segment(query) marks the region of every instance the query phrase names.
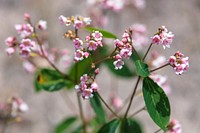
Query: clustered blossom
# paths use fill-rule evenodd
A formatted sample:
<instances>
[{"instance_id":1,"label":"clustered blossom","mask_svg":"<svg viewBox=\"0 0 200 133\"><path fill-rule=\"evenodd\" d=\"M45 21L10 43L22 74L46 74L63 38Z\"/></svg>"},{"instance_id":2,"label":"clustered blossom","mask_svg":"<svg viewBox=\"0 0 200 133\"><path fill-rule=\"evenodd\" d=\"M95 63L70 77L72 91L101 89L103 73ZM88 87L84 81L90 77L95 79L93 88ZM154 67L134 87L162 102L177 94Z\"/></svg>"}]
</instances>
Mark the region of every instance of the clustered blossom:
<instances>
[{"instance_id":1,"label":"clustered blossom","mask_svg":"<svg viewBox=\"0 0 200 133\"><path fill-rule=\"evenodd\" d=\"M184 72L188 70L189 66L189 60L188 62L189 58L190 57L184 57L184 53L183 55L182 53L178 51L172 56L170 56L169 61L170 65L174 68L176 74L179 75L180 75Z\"/></svg>"},{"instance_id":2,"label":"clustered blossom","mask_svg":"<svg viewBox=\"0 0 200 133\"><path fill-rule=\"evenodd\" d=\"M124 59L125 59L129 58L132 54L132 50L131 39L130 35L127 31L125 32L124 33L122 37L122 40L117 39L113 41L115 42L114 43L116 50L117 54L113 57L115 60L113 63L115 67L116 70L121 69L122 69L122 68L124 64Z\"/></svg>"},{"instance_id":3,"label":"clustered blossom","mask_svg":"<svg viewBox=\"0 0 200 133\"><path fill-rule=\"evenodd\" d=\"M166 76L164 76L157 74L152 74L151 73L150 78L154 80L154 82L155 82L163 89L166 94L170 94L171 92L171 87L169 86L168 79Z\"/></svg>"},{"instance_id":4,"label":"clustered blossom","mask_svg":"<svg viewBox=\"0 0 200 133\"><path fill-rule=\"evenodd\" d=\"M93 51L97 49L98 47L102 47L103 46L102 41L103 37L102 39L103 36L102 33L101 33L98 31L93 31L90 35L86 36L85 40L87 48L84 48L83 45L83 41L81 39L77 38L76 38L73 40L75 49L76 49L74 56L74 61L77 62L83 60L84 58L88 58L90 54L89 53L88 51Z\"/></svg>"},{"instance_id":5,"label":"clustered blossom","mask_svg":"<svg viewBox=\"0 0 200 133\"><path fill-rule=\"evenodd\" d=\"M146 35L147 35L147 30L146 26L142 24L136 23L137 24L133 24L130 28L130 29L132 32L132 39L134 47L136 50L141 50L143 47L144 45L145 47L148 42L148 39Z\"/></svg>"},{"instance_id":6,"label":"clustered blossom","mask_svg":"<svg viewBox=\"0 0 200 133\"><path fill-rule=\"evenodd\" d=\"M1 117L11 118L15 118L19 116L19 113L24 113L28 111L29 109L28 105L19 97L13 96L14 97L10 98L8 102L4 103L0 103L0 117L3 118Z\"/></svg>"},{"instance_id":7,"label":"clustered blossom","mask_svg":"<svg viewBox=\"0 0 200 133\"><path fill-rule=\"evenodd\" d=\"M88 17L76 16L66 17L62 15L60 16L58 17L60 18L58 18L61 24L65 24L67 26L73 25L76 29L79 29L88 25L90 25L91 21L92 20Z\"/></svg>"},{"instance_id":8,"label":"clustered blossom","mask_svg":"<svg viewBox=\"0 0 200 133\"><path fill-rule=\"evenodd\" d=\"M96 75L100 72L99 71L97 68L95 71L95 74L93 75L89 75L85 74L82 76L81 76L80 80L80 84L75 86L75 88L78 92L79 93L82 95L83 99L88 99L92 97L93 97L93 92L97 92L99 89L99 87L95 80Z\"/></svg>"},{"instance_id":9,"label":"clustered blossom","mask_svg":"<svg viewBox=\"0 0 200 133\"><path fill-rule=\"evenodd\" d=\"M167 128L167 132L165 133L181 133L182 131L181 125L180 125L179 121L178 121L174 119L172 120L171 121L168 126Z\"/></svg>"},{"instance_id":10,"label":"clustered blossom","mask_svg":"<svg viewBox=\"0 0 200 133\"><path fill-rule=\"evenodd\" d=\"M173 32L169 32L167 28L164 26L160 27L162 28L159 28L158 34L157 32L152 38L152 44L163 45L164 50L166 47L169 48L170 48L170 44L173 42L174 34L171 33Z\"/></svg>"},{"instance_id":11,"label":"clustered blossom","mask_svg":"<svg viewBox=\"0 0 200 133\"><path fill-rule=\"evenodd\" d=\"M29 24L17 24L16 23L15 28L20 36L22 38L26 38L31 36L34 30L34 28Z\"/></svg>"},{"instance_id":12,"label":"clustered blossom","mask_svg":"<svg viewBox=\"0 0 200 133\"><path fill-rule=\"evenodd\" d=\"M25 58L29 57L31 51L31 47L32 49L35 45L35 42L29 39L22 39L22 40L19 46L21 56Z\"/></svg>"}]
</instances>

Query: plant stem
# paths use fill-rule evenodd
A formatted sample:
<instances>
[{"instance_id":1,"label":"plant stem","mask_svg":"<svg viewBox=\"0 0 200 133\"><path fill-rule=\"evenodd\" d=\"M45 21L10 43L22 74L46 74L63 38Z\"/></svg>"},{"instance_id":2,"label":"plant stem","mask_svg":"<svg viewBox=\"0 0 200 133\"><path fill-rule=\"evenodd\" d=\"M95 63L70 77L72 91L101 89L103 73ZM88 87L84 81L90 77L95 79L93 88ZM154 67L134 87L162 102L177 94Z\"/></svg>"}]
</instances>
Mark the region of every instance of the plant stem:
<instances>
[{"instance_id":1,"label":"plant stem","mask_svg":"<svg viewBox=\"0 0 200 133\"><path fill-rule=\"evenodd\" d=\"M100 95L97 91L98 98L99 97L104 104L110 111L111 113L112 111L112 114L118 118L120 117L109 107L109 106Z\"/></svg>"},{"instance_id":2,"label":"plant stem","mask_svg":"<svg viewBox=\"0 0 200 133\"><path fill-rule=\"evenodd\" d=\"M149 71L152 72L153 72L167 66L171 64L169 63L166 64L152 70Z\"/></svg>"},{"instance_id":3,"label":"plant stem","mask_svg":"<svg viewBox=\"0 0 200 133\"><path fill-rule=\"evenodd\" d=\"M139 76L136 83L135 87L131 96L130 101L125 114L124 117L124 119L127 117L129 109L130 109L133 99L137 89L137 87L141 78L140 76Z\"/></svg>"},{"instance_id":4,"label":"plant stem","mask_svg":"<svg viewBox=\"0 0 200 133\"><path fill-rule=\"evenodd\" d=\"M77 94L78 105L79 107L80 115L83 125L83 133L87 133L86 130L86 123L84 117L83 110L82 106L81 99L78 93Z\"/></svg>"},{"instance_id":5,"label":"plant stem","mask_svg":"<svg viewBox=\"0 0 200 133\"><path fill-rule=\"evenodd\" d=\"M161 129L156 130L154 133L157 133L163 130Z\"/></svg>"},{"instance_id":6,"label":"plant stem","mask_svg":"<svg viewBox=\"0 0 200 133\"><path fill-rule=\"evenodd\" d=\"M136 115L142 111L146 109L145 105L144 107L143 107L137 111L135 112L131 115L130 114L130 118Z\"/></svg>"},{"instance_id":7,"label":"plant stem","mask_svg":"<svg viewBox=\"0 0 200 133\"><path fill-rule=\"evenodd\" d=\"M148 49L143 58L143 62L144 61L148 53L151 48L153 43L151 43Z\"/></svg>"},{"instance_id":8,"label":"plant stem","mask_svg":"<svg viewBox=\"0 0 200 133\"><path fill-rule=\"evenodd\" d=\"M111 59L111 57L109 56L106 57L100 60L93 63L95 65L96 65L106 60Z\"/></svg>"}]
</instances>

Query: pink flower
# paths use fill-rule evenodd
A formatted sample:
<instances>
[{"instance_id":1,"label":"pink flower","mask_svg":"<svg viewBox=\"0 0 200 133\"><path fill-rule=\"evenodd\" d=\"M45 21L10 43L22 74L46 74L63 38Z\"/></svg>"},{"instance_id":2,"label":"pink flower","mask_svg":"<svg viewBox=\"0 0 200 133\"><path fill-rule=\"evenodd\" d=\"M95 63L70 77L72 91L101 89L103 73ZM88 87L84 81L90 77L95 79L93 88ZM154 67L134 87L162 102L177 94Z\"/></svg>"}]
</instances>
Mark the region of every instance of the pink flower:
<instances>
[{"instance_id":1,"label":"pink flower","mask_svg":"<svg viewBox=\"0 0 200 133\"><path fill-rule=\"evenodd\" d=\"M120 59L117 60L113 62L113 63L115 67L116 70L121 69L122 69L123 65L124 65L124 61Z\"/></svg>"},{"instance_id":2,"label":"pink flower","mask_svg":"<svg viewBox=\"0 0 200 133\"><path fill-rule=\"evenodd\" d=\"M125 58L129 58L132 54L132 49L124 48L120 50L120 56L124 59Z\"/></svg>"},{"instance_id":3,"label":"pink flower","mask_svg":"<svg viewBox=\"0 0 200 133\"><path fill-rule=\"evenodd\" d=\"M6 38L5 42L7 46L12 47L16 46L15 45L16 38L12 36L7 38Z\"/></svg>"},{"instance_id":4,"label":"pink flower","mask_svg":"<svg viewBox=\"0 0 200 133\"><path fill-rule=\"evenodd\" d=\"M28 13L24 13L24 19L25 21L29 21L30 19L30 15Z\"/></svg>"},{"instance_id":5,"label":"pink flower","mask_svg":"<svg viewBox=\"0 0 200 133\"><path fill-rule=\"evenodd\" d=\"M74 26L77 30L78 29L84 26L84 22L80 20L76 19L74 22Z\"/></svg>"},{"instance_id":6,"label":"pink flower","mask_svg":"<svg viewBox=\"0 0 200 133\"><path fill-rule=\"evenodd\" d=\"M17 24L16 23L15 28L20 36L22 38L26 38L30 36L31 35L32 35L34 29L33 28L30 24L25 24L19 25L21 24Z\"/></svg>"},{"instance_id":7,"label":"pink flower","mask_svg":"<svg viewBox=\"0 0 200 133\"><path fill-rule=\"evenodd\" d=\"M9 55L10 55L14 54L15 50L15 48L14 47L10 47L6 49L6 53Z\"/></svg>"},{"instance_id":8,"label":"pink flower","mask_svg":"<svg viewBox=\"0 0 200 133\"><path fill-rule=\"evenodd\" d=\"M95 82L94 81L91 85L91 89L95 92L97 92L99 89L99 87L97 83Z\"/></svg>"},{"instance_id":9,"label":"pink flower","mask_svg":"<svg viewBox=\"0 0 200 133\"><path fill-rule=\"evenodd\" d=\"M173 119L173 121L172 119L167 128L167 133L181 133L182 131L181 125L180 124L177 120Z\"/></svg>"},{"instance_id":10,"label":"pink flower","mask_svg":"<svg viewBox=\"0 0 200 133\"><path fill-rule=\"evenodd\" d=\"M174 69L176 74L179 75L180 75L184 72L188 70L189 66L189 57L184 57L184 56L181 52L177 51L174 55L175 56L170 56L169 60L168 60L170 64Z\"/></svg>"},{"instance_id":11,"label":"pink flower","mask_svg":"<svg viewBox=\"0 0 200 133\"><path fill-rule=\"evenodd\" d=\"M83 45L83 41L78 38L76 38L72 41L74 42L74 47L77 49L81 49Z\"/></svg>"},{"instance_id":12,"label":"pink flower","mask_svg":"<svg viewBox=\"0 0 200 133\"><path fill-rule=\"evenodd\" d=\"M111 96L111 102L112 106L116 109L120 109L121 108L123 104L122 99L118 96L115 95Z\"/></svg>"},{"instance_id":13,"label":"pink flower","mask_svg":"<svg viewBox=\"0 0 200 133\"><path fill-rule=\"evenodd\" d=\"M146 6L146 1L144 0L132 0L133 3L137 9L144 9Z\"/></svg>"},{"instance_id":14,"label":"pink flower","mask_svg":"<svg viewBox=\"0 0 200 133\"><path fill-rule=\"evenodd\" d=\"M42 30L46 30L47 28L47 22L43 20L40 20L37 25L36 25L38 29Z\"/></svg>"},{"instance_id":15,"label":"pink flower","mask_svg":"<svg viewBox=\"0 0 200 133\"><path fill-rule=\"evenodd\" d=\"M79 49L75 51L74 58L75 63L76 62L80 61L84 59L84 52L81 50Z\"/></svg>"},{"instance_id":16,"label":"pink flower","mask_svg":"<svg viewBox=\"0 0 200 133\"><path fill-rule=\"evenodd\" d=\"M156 68L157 68L165 64L166 62L166 58L164 56L160 55L159 54L157 51L153 51L151 57L151 59L150 64L153 69Z\"/></svg>"},{"instance_id":17,"label":"pink flower","mask_svg":"<svg viewBox=\"0 0 200 133\"><path fill-rule=\"evenodd\" d=\"M61 24L65 24L67 26L71 25L71 23L72 23L70 19L65 17L66 16L60 15L62 16L58 16L60 17L58 18Z\"/></svg>"},{"instance_id":18,"label":"pink flower","mask_svg":"<svg viewBox=\"0 0 200 133\"><path fill-rule=\"evenodd\" d=\"M158 33L153 36L152 39L152 43L155 44L159 45L163 45L164 50L166 47L169 48L170 48L170 44L173 42L174 34L171 33L173 32L168 32L167 28L164 26L163 26L160 28L159 29Z\"/></svg>"},{"instance_id":19,"label":"pink flower","mask_svg":"<svg viewBox=\"0 0 200 133\"><path fill-rule=\"evenodd\" d=\"M90 40L87 44L88 50L92 51L96 50L98 45L96 41Z\"/></svg>"},{"instance_id":20,"label":"pink flower","mask_svg":"<svg viewBox=\"0 0 200 133\"><path fill-rule=\"evenodd\" d=\"M103 37L102 33L98 32L100 31L96 31L91 34L95 41L101 41L102 39L102 35Z\"/></svg>"},{"instance_id":21,"label":"pink flower","mask_svg":"<svg viewBox=\"0 0 200 133\"><path fill-rule=\"evenodd\" d=\"M123 47L124 45L124 43L118 39L114 40L114 43L115 47Z\"/></svg>"},{"instance_id":22,"label":"pink flower","mask_svg":"<svg viewBox=\"0 0 200 133\"><path fill-rule=\"evenodd\" d=\"M33 64L28 61L24 61L23 64L22 64L25 70L30 73L34 73L36 70L36 68Z\"/></svg>"}]
</instances>

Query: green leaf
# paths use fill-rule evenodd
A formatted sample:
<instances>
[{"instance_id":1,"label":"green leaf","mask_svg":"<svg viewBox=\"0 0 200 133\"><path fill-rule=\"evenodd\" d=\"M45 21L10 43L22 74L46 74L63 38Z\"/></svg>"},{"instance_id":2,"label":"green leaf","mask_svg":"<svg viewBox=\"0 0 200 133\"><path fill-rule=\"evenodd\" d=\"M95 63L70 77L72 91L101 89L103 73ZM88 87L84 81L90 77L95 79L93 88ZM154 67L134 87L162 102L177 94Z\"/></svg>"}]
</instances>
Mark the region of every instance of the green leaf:
<instances>
[{"instance_id":1,"label":"green leaf","mask_svg":"<svg viewBox=\"0 0 200 133\"><path fill-rule=\"evenodd\" d=\"M142 129L139 123L136 121L132 119L126 119L124 123L124 133L142 133Z\"/></svg>"},{"instance_id":2,"label":"green leaf","mask_svg":"<svg viewBox=\"0 0 200 133\"><path fill-rule=\"evenodd\" d=\"M98 95L95 93L92 94L94 95L93 98L90 99L90 103L96 115L96 117L99 123L101 124L105 124L106 120L106 115L104 110L99 99Z\"/></svg>"},{"instance_id":3,"label":"green leaf","mask_svg":"<svg viewBox=\"0 0 200 133\"><path fill-rule=\"evenodd\" d=\"M115 119L109 122L104 125L103 124L103 128L102 126L101 129L97 132L100 133L115 133L115 131L117 128L120 122L118 121L120 120Z\"/></svg>"},{"instance_id":4,"label":"green leaf","mask_svg":"<svg viewBox=\"0 0 200 133\"><path fill-rule=\"evenodd\" d=\"M73 116L74 117L70 117L65 120L58 125L55 130L54 133L67 133L72 130L69 128L76 122L77 118Z\"/></svg>"},{"instance_id":5,"label":"green leaf","mask_svg":"<svg viewBox=\"0 0 200 133\"><path fill-rule=\"evenodd\" d=\"M67 86L70 82L71 81L66 80L60 73L55 70L44 68L39 70L36 73L34 81L36 91L40 91L43 90L51 92L53 91L57 91Z\"/></svg>"},{"instance_id":6,"label":"green leaf","mask_svg":"<svg viewBox=\"0 0 200 133\"><path fill-rule=\"evenodd\" d=\"M117 39L116 35L115 35L112 33L102 29L91 27L87 27L84 29L91 32L94 31L98 31L102 33L103 37L104 38L108 38Z\"/></svg>"},{"instance_id":7,"label":"green leaf","mask_svg":"<svg viewBox=\"0 0 200 133\"><path fill-rule=\"evenodd\" d=\"M150 73L148 69L148 65L143 62L139 60L137 60L134 62L136 67L137 73L138 75L142 77L146 77L149 76Z\"/></svg>"},{"instance_id":8,"label":"green leaf","mask_svg":"<svg viewBox=\"0 0 200 133\"><path fill-rule=\"evenodd\" d=\"M161 87L158 86L153 80L148 77L145 77L143 81L143 91L144 99L147 109L147 110L149 114L153 120L159 127L165 131L166 131L167 126L169 122L170 116L170 104L167 96Z\"/></svg>"}]
</instances>

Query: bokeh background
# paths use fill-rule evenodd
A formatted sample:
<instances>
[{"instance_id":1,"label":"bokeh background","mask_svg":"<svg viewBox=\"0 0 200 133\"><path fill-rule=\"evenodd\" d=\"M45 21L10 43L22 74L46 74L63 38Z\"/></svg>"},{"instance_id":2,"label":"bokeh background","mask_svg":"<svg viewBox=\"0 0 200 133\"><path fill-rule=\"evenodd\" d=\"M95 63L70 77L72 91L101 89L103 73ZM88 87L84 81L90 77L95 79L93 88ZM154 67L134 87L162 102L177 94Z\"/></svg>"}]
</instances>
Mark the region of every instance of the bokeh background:
<instances>
[{"instance_id":1,"label":"bokeh background","mask_svg":"<svg viewBox=\"0 0 200 133\"><path fill-rule=\"evenodd\" d=\"M61 92L50 93L46 92L36 93L33 86L33 75L26 73L22 67L21 59L17 56L8 57L4 51L5 47L4 40L7 36L16 35L14 24L23 23L23 13L28 12L31 16L33 21L36 22L40 19L48 20L48 34L50 46L61 48L72 48L68 40L61 38L66 29L58 23L58 18L60 15L69 16L78 14L83 16L87 15L88 10L86 1L82 0L4 0L0 0L0 102L3 102L13 95L21 96L28 104L30 109L25 115L23 113L24 121L20 123L9 123L5 133L52 133L56 125L57 124L66 117L75 113L78 113L78 110L74 110L70 107L66 105L67 98L60 95L67 95L68 95L76 106L76 100L74 91L69 93ZM200 0L146 0L146 8L139 10L131 6L118 13L109 12L109 22L106 28L120 37L124 30L134 23L142 23L147 25L149 37L154 34L158 27L165 24L175 35L175 40L170 50L168 49L164 51L162 48L156 48L167 57L179 50L190 58L190 68L188 72L180 76L175 75L171 68L166 68L161 71L161 73L166 73L169 78L172 89L172 93L169 97L172 105L172 118L178 119L182 125L183 133L200 133L200 106L199 102L200 96L200 82L199 78L200 74L200 46ZM101 82L101 88L100 93L106 98L110 97L105 94L110 88L117 87L122 97L125 97L131 90L134 83L134 79L125 80L113 77L104 66L102 72L97 81ZM146 112L143 112L136 116L144 125L144 129L146 133L151 133L158 128L150 119ZM136 110L144 104L142 98L138 98L134 104L139 103L138 101L140 100L141 105L132 108L132 111ZM118 82L114 85L112 81ZM87 104L88 100L83 103Z\"/></svg>"}]
</instances>

